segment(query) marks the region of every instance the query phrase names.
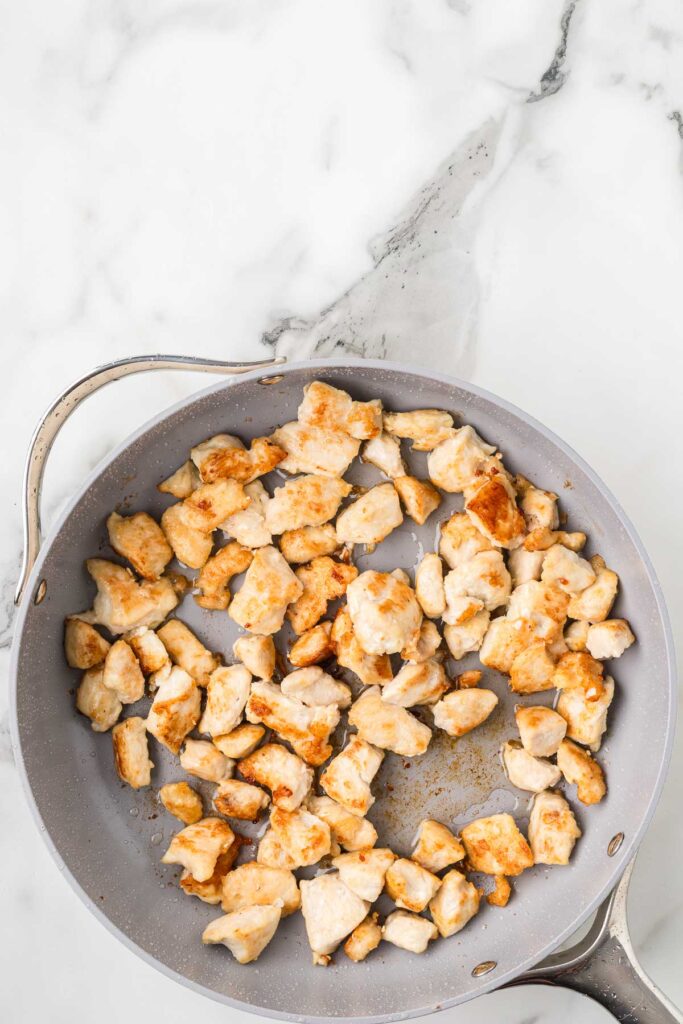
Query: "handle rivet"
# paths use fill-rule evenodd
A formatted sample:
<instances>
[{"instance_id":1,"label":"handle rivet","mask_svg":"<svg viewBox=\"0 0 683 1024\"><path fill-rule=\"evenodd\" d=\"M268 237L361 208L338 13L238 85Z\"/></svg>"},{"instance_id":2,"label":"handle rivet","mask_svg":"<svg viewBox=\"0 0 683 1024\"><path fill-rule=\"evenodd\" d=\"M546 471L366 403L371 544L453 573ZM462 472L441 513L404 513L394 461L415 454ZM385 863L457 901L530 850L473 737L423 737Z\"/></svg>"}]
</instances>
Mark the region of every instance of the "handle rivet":
<instances>
[{"instance_id":1,"label":"handle rivet","mask_svg":"<svg viewBox=\"0 0 683 1024\"><path fill-rule=\"evenodd\" d=\"M34 599L34 605L39 605L43 600L46 594L47 586L46 580L42 579L39 584L36 591Z\"/></svg>"},{"instance_id":2,"label":"handle rivet","mask_svg":"<svg viewBox=\"0 0 683 1024\"><path fill-rule=\"evenodd\" d=\"M265 386L276 384L283 380L283 375L276 375L274 376L261 378L258 383Z\"/></svg>"},{"instance_id":3,"label":"handle rivet","mask_svg":"<svg viewBox=\"0 0 683 1024\"><path fill-rule=\"evenodd\" d=\"M473 968L471 972L472 976L476 978L486 975L496 968L498 962L494 961L484 961Z\"/></svg>"},{"instance_id":4,"label":"handle rivet","mask_svg":"<svg viewBox=\"0 0 683 1024\"><path fill-rule=\"evenodd\" d=\"M607 849L608 856L612 857L619 851L624 839L624 832L619 832L613 836L608 844Z\"/></svg>"}]
</instances>

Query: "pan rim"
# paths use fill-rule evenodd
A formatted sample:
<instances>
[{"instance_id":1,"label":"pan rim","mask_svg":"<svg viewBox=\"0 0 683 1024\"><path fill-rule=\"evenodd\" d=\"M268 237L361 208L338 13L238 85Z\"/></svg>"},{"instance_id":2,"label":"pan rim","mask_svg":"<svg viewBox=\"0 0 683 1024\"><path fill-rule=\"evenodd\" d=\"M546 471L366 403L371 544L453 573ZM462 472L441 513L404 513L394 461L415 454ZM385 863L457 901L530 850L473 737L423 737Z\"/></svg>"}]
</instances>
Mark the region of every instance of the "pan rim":
<instances>
[{"instance_id":1,"label":"pan rim","mask_svg":"<svg viewBox=\"0 0 683 1024\"><path fill-rule=\"evenodd\" d=\"M276 373L283 376L298 370L366 368L382 369L440 382L483 399L525 422L566 455L589 479L611 506L639 556L653 591L662 628L666 655L668 698L666 738L660 753L657 777L637 829L626 839L614 860L614 868L608 880L582 911L537 954L499 975L482 978L476 992L461 998L457 996L409 1010L354 1018L367 1024L374 1024L415 1018L454 1006L509 984L552 953L586 921L617 883L626 866L633 857L657 807L671 759L676 721L676 656L670 619L661 585L647 552L633 524L612 492L593 469L572 447L528 413L492 392L457 377L394 361L349 357L345 358L302 360L277 366ZM314 1024L331 1024L344 1018L297 1014L257 1006L215 991L180 974L145 950L109 919L85 891L61 856L43 820L30 784L22 750L17 708L18 656L24 625L43 563L69 515L106 467L132 444L159 423L204 397L230 388L239 383L253 381L274 376L266 366L211 385L182 399L149 419L100 460L59 514L42 543L40 552L28 580L24 598L15 620L10 663L10 732L15 763L32 816L45 843L58 868L78 897L111 934L145 962L192 991L234 1008L276 1019Z\"/></svg>"}]
</instances>

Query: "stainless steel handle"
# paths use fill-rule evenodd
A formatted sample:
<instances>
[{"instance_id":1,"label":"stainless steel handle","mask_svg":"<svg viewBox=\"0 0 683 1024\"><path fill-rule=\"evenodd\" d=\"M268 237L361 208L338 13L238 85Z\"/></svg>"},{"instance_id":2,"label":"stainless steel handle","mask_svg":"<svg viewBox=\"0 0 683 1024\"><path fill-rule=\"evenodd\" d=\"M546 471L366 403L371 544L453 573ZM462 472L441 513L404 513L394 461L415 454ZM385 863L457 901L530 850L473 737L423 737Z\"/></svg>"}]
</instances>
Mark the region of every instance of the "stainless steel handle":
<instances>
[{"instance_id":1,"label":"stainless steel handle","mask_svg":"<svg viewBox=\"0 0 683 1024\"><path fill-rule=\"evenodd\" d=\"M590 997L607 1009L618 1021L630 1024L682 1024L683 1015L646 974L640 965L633 949L628 928L626 898L633 866L631 862L615 889L599 908L594 923L585 937L571 949L552 955L535 968L518 978L511 984L548 984L569 988Z\"/></svg>"},{"instance_id":2,"label":"stainless steel handle","mask_svg":"<svg viewBox=\"0 0 683 1024\"><path fill-rule=\"evenodd\" d=\"M46 461L57 434L66 420L82 401L104 386L129 375L157 370L178 370L229 375L244 373L254 369L281 365L285 360L281 358L242 363L173 355L149 355L126 358L98 367L75 382L59 395L40 420L31 439L24 472L22 505L24 546L22 564L15 597L15 605L21 601L29 575L38 555L41 541L40 510L41 489Z\"/></svg>"}]
</instances>

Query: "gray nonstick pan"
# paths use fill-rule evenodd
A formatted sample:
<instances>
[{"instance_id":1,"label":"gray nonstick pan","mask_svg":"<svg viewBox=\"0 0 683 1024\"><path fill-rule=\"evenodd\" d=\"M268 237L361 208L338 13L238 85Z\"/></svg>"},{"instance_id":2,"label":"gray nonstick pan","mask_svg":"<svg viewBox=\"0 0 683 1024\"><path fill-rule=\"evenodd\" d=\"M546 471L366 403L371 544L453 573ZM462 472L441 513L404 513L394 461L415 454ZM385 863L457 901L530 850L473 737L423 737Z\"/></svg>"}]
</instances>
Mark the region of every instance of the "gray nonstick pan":
<instances>
[{"instance_id":1,"label":"gray nonstick pan","mask_svg":"<svg viewBox=\"0 0 683 1024\"><path fill-rule=\"evenodd\" d=\"M296 1021L362 1020L378 1022L410 1018L452 1006L503 985L533 981L573 987L602 1002L621 1021L661 1024L683 1018L642 972L630 948L624 910L628 869L655 807L670 756L675 717L675 654L661 590L639 539L615 499L587 465L557 437L507 402L460 380L393 363L345 359L278 365L269 362L246 366L155 355L113 364L82 379L54 404L36 432L27 463L25 572L12 656L12 723L16 760L40 830L65 877L100 921L148 962L195 991L241 1009ZM156 788L180 774L155 743L153 788L136 792L120 783L113 768L110 736L95 734L73 708L75 677L62 658L64 615L89 607L94 593L82 563L91 555L110 557L104 521L113 509L161 511L168 502L155 487L185 460L190 447L212 434L267 435L277 425L294 418L305 385L316 377L343 388L359 399L380 398L389 409L445 408L499 446L509 467L559 494L571 527L589 534L589 554L599 552L622 577L616 614L628 618L639 641L612 667L618 688L600 757L610 790L602 804L586 809L567 791L584 833L568 867L534 867L515 881L514 897L505 909L486 906L464 930L418 957L384 944L360 966L338 954L328 968L313 967L300 914L286 920L256 965L239 966L222 947L202 947L201 932L218 910L179 893L176 868L160 865L160 857L177 825L156 802ZM423 757L409 762L389 754L375 783L378 799L370 814L384 842L405 855L421 818L435 817L456 828L482 814L510 811L524 826L528 812L527 796L509 785L497 757L501 741L516 734L512 711L515 701L504 678L487 671L487 684L498 692L501 704L486 725L456 742L441 733ZM40 551L37 511L43 465L58 427L83 397L123 375L157 368L201 370L235 376L182 402L146 424L97 467L52 528ZM412 569L425 550L433 550L438 522L459 506L460 496L449 496L423 528L407 522L371 554L357 560L361 567ZM178 612L211 648L229 657L237 628L224 613L203 611L188 597ZM594 924L579 946L561 953L554 952L597 910ZM354 468L350 479L360 483L377 480L372 466ZM424 454L408 456L413 473L425 476ZM476 666L473 654L458 669Z\"/></svg>"}]
</instances>

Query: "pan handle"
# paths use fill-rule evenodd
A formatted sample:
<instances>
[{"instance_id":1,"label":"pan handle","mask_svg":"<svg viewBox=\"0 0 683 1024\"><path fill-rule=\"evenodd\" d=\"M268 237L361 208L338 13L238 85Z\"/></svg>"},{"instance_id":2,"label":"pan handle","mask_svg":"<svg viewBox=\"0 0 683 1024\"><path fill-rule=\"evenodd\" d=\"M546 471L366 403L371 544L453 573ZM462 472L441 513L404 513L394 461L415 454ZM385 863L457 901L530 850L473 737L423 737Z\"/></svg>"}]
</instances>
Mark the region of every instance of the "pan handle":
<instances>
[{"instance_id":1,"label":"pan handle","mask_svg":"<svg viewBox=\"0 0 683 1024\"><path fill-rule=\"evenodd\" d=\"M619 883L599 908L592 926L586 936L570 949L552 955L510 984L547 984L568 988L594 999L611 1013L616 1020L630 1024L682 1024L683 1015L646 974L639 963L632 946L627 921L626 898L634 861L626 869Z\"/></svg>"},{"instance_id":2,"label":"pan handle","mask_svg":"<svg viewBox=\"0 0 683 1024\"><path fill-rule=\"evenodd\" d=\"M281 358L242 363L216 360L197 357L156 354L132 357L112 362L96 368L76 381L57 397L38 423L31 440L24 471L22 510L24 546L21 570L15 596L15 605L20 603L30 574L39 552L41 540L40 511L40 497L45 466L50 450L59 431L66 420L82 401L104 386L129 375L157 370L172 370L229 375L246 373L254 369L276 366L286 362Z\"/></svg>"}]
</instances>

